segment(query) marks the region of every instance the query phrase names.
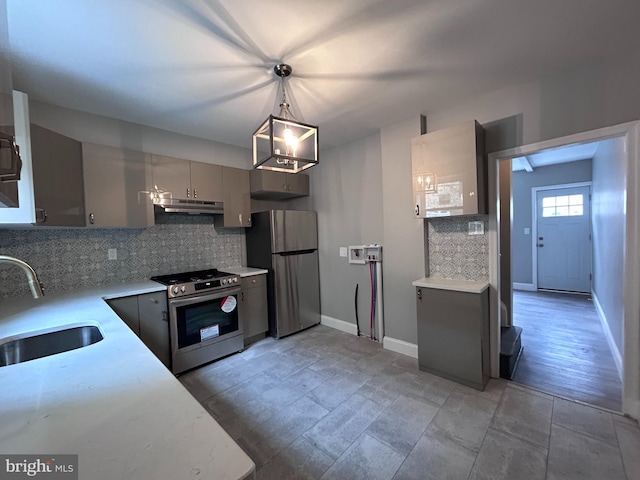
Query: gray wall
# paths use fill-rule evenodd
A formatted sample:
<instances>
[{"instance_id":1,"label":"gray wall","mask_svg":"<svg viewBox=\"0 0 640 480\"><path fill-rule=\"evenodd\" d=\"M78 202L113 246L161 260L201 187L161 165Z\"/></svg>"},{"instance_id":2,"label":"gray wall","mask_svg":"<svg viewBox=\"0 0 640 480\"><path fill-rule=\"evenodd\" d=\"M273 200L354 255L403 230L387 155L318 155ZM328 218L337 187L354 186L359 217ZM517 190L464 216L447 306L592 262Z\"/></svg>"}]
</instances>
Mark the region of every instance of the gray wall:
<instances>
[{"instance_id":1,"label":"gray wall","mask_svg":"<svg viewBox=\"0 0 640 480\"><path fill-rule=\"evenodd\" d=\"M31 122L84 142L122 148L202 162L230 166L247 169L251 168L252 154L250 149L225 144L122 121L110 118L30 100L29 107ZM247 145L250 146L251 132L247 133Z\"/></svg>"},{"instance_id":2,"label":"gray wall","mask_svg":"<svg viewBox=\"0 0 640 480\"><path fill-rule=\"evenodd\" d=\"M154 228L138 229L42 228L0 229L0 253L26 260L36 271L45 288L45 295L61 291L144 280L153 275L174 273L178 271L195 270L211 267L221 268L241 265L244 240L242 229L214 229L212 216L201 216L158 214ZM31 296L23 272L14 266L0 265L0 298ZM108 260L107 251L111 248L117 248L118 259L114 261Z\"/></svg>"},{"instance_id":3,"label":"gray wall","mask_svg":"<svg viewBox=\"0 0 640 480\"><path fill-rule=\"evenodd\" d=\"M424 243L424 220L415 219L412 187L411 150L410 139L420 134L420 118L416 117L381 129L381 135L383 220L384 224L383 261L385 335L392 338L416 344L417 334L415 289L410 283L425 276Z\"/></svg>"},{"instance_id":4,"label":"gray wall","mask_svg":"<svg viewBox=\"0 0 640 480\"><path fill-rule=\"evenodd\" d=\"M339 147L322 151L320 165L308 170L310 176L312 196L291 202L291 208L302 209L312 209L318 211L321 302L322 314L336 319L355 324L354 292L356 284L359 284L359 316L362 330L368 333L369 297L369 266L349 264L348 259L339 256L339 247L383 242L381 156L380 135L376 134ZM385 245L383 254L387 254Z\"/></svg>"},{"instance_id":5,"label":"gray wall","mask_svg":"<svg viewBox=\"0 0 640 480\"><path fill-rule=\"evenodd\" d=\"M601 142L593 161L592 210L593 234L593 292L603 310L613 338L621 354L623 350L623 289L625 221L625 181L626 175L624 157L624 139L618 138ZM639 268L635 265L629 268Z\"/></svg>"},{"instance_id":6,"label":"gray wall","mask_svg":"<svg viewBox=\"0 0 640 480\"><path fill-rule=\"evenodd\" d=\"M481 95L470 101L435 111L426 111L428 130L433 131L474 119L485 125L507 118L517 118L515 145L529 144L566 135L640 119L640 98L636 93L640 80L640 52L631 51L609 58L575 66L551 75L523 84ZM416 343L415 299L411 281L424 276L423 223L412 218L410 138L419 134L419 118L410 118L405 121L381 129L383 181L385 313L386 331L389 336L412 343ZM514 146L514 138L497 138L492 141L495 150Z\"/></svg>"},{"instance_id":7,"label":"gray wall","mask_svg":"<svg viewBox=\"0 0 640 480\"><path fill-rule=\"evenodd\" d=\"M516 283L532 284L532 235L533 228L532 221L532 204L531 189L537 187L591 181L592 175L592 160L579 161L545 167L535 168L533 172L517 171L512 173L512 198L513 212L512 235L512 281ZM530 234L524 234L524 228L529 228Z\"/></svg>"}]
</instances>

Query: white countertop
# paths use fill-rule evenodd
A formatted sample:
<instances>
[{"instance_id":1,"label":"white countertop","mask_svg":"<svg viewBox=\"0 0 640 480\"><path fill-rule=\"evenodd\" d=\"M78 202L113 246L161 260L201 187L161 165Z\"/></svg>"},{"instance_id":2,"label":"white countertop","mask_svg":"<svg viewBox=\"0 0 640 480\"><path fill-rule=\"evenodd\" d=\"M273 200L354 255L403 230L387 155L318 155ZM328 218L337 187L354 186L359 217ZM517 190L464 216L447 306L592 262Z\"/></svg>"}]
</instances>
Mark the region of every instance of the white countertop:
<instances>
[{"instance_id":1,"label":"white countertop","mask_svg":"<svg viewBox=\"0 0 640 480\"><path fill-rule=\"evenodd\" d=\"M6 454L78 454L80 477L94 480L133 479L241 479L254 477L255 465L232 439L108 306L102 299L160 291L167 288L151 281L39 298L0 301L0 339L28 332L81 323L98 324L105 338L96 344L51 356L0 368L0 451Z\"/></svg>"},{"instance_id":2,"label":"white countertop","mask_svg":"<svg viewBox=\"0 0 640 480\"><path fill-rule=\"evenodd\" d=\"M483 282L460 280L445 279L428 277L424 277L411 283L413 286L420 287L439 289L472 293L481 293L489 287L489 282Z\"/></svg>"},{"instance_id":3,"label":"white countertop","mask_svg":"<svg viewBox=\"0 0 640 480\"><path fill-rule=\"evenodd\" d=\"M224 268L223 270L229 273L238 275L243 278L246 277L263 274L267 274L268 270L264 269L248 267L234 267L230 268Z\"/></svg>"}]
</instances>

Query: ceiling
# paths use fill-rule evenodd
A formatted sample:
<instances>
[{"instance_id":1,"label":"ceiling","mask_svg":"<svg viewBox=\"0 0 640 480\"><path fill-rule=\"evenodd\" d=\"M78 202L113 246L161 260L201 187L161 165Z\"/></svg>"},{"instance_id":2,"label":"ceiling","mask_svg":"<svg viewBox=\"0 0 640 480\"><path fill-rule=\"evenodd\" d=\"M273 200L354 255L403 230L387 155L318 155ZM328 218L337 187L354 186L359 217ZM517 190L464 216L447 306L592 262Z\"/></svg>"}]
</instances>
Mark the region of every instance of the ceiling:
<instances>
[{"instance_id":1,"label":"ceiling","mask_svg":"<svg viewBox=\"0 0 640 480\"><path fill-rule=\"evenodd\" d=\"M475 95L530 80L627 49L640 48L640 2L636 0L349 0L7 0L15 88L26 92L35 100L203 138L249 147L253 131L267 115L278 111L277 79L272 67L283 60L294 69L288 84L293 111L298 119L319 125L321 146L336 145L373 133L382 126L460 103Z\"/></svg>"},{"instance_id":2,"label":"ceiling","mask_svg":"<svg viewBox=\"0 0 640 480\"><path fill-rule=\"evenodd\" d=\"M584 160L593 159L600 144L600 141L587 143L570 145L547 149L533 154L522 157L517 157L512 159L512 171L520 171L524 170L531 172L537 168Z\"/></svg>"}]
</instances>

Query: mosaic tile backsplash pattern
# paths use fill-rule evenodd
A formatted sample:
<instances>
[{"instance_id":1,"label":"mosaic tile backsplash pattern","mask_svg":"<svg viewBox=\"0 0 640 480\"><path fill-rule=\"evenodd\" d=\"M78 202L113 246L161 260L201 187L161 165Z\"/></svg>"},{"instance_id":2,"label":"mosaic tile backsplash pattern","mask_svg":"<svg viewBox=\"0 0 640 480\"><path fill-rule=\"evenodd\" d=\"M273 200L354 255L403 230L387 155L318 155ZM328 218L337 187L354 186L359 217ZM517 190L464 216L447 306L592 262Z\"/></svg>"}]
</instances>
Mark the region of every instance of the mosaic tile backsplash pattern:
<instances>
[{"instance_id":1,"label":"mosaic tile backsplash pattern","mask_svg":"<svg viewBox=\"0 0 640 480\"><path fill-rule=\"evenodd\" d=\"M436 218L427 220L428 224L428 237L427 242L429 265L429 276L436 278L477 281L488 281L489 270L488 253L488 215L479 215L477 216L451 217ZM468 223L472 221L483 221L485 235L468 235Z\"/></svg>"},{"instance_id":2,"label":"mosaic tile backsplash pattern","mask_svg":"<svg viewBox=\"0 0 640 480\"><path fill-rule=\"evenodd\" d=\"M209 268L221 268L241 265L244 234L242 229L214 228L212 216L157 214L155 227L143 229L24 228L18 229L0 229L0 253L21 259L29 263L36 271L45 288L46 293L144 280L154 275ZM17 267L0 265L0 298L30 296L25 276ZM111 248L117 248L117 260L108 260L107 252Z\"/></svg>"}]
</instances>

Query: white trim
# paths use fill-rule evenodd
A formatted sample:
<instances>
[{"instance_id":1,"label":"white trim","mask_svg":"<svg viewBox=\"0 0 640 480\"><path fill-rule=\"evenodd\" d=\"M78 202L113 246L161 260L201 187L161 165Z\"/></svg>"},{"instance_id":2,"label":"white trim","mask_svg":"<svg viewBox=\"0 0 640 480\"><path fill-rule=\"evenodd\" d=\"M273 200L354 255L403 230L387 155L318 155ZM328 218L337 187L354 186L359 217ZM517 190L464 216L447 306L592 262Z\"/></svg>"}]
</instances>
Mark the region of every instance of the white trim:
<instances>
[{"instance_id":1,"label":"white trim","mask_svg":"<svg viewBox=\"0 0 640 480\"><path fill-rule=\"evenodd\" d=\"M408 356L414 358L418 358L418 345L386 336L383 339L383 348L388 350Z\"/></svg>"},{"instance_id":2,"label":"white trim","mask_svg":"<svg viewBox=\"0 0 640 480\"><path fill-rule=\"evenodd\" d=\"M499 161L521 156L529 155L545 149L621 137L625 139L627 181L626 186L626 225L625 232L624 307L623 390L622 406L623 412L636 419L640 417L640 294L640 271L637 267L640 262L640 193L640 120L619 125L599 129L488 154L490 212L488 237L489 243L490 318L491 373L494 377L499 370L500 332L500 295L499 254L500 248L498 235L500 222L499 216L496 210L499 205Z\"/></svg>"},{"instance_id":3,"label":"white trim","mask_svg":"<svg viewBox=\"0 0 640 480\"><path fill-rule=\"evenodd\" d=\"M349 333L353 335L357 335L357 328L356 324L337 319L326 315L321 315L321 324L344 332Z\"/></svg>"},{"instance_id":4,"label":"white trim","mask_svg":"<svg viewBox=\"0 0 640 480\"><path fill-rule=\"evenodd\" d=\"M527 291L537 291L536 287L531 283L521 283L513 282L513 288L514 290Z\"/></svg>"},{"instance_id":5,"label":"white trim","mask_svg":"<svg viewBox=\"0 0 640 480\"><path fill-rule=\"evenodd\" d=\"M623 374L622 357L618 348L613 338L608 321L596 294L592 291L591 295L599 318L602 325L603 331L608 342L621 382L623 379Z\"/></svg>"},{"instance_id":6,"label":"white trim","mask_svg":"<svg viewBox=\"0 0 640 480\"><path fill-rule=\"evenodd\" d=\"M537 222L538 218L537 203L537 193L540 191L546 191L567 188L584 187L588 187L591 195L592 185L591 180L586 182L580 182L534 187L531 188L532 225L532 237L531 235L532 242L531 246L532 250L532 285L536 291L538 287L538 265L537 230ZM593 234L592 230L591 219L589 219L590 224L589 229L590 234ZM592 255L592 251L590 251L590 259ZM591 212L591 207L589 211Z\"/></svg>"}]
</instances>

